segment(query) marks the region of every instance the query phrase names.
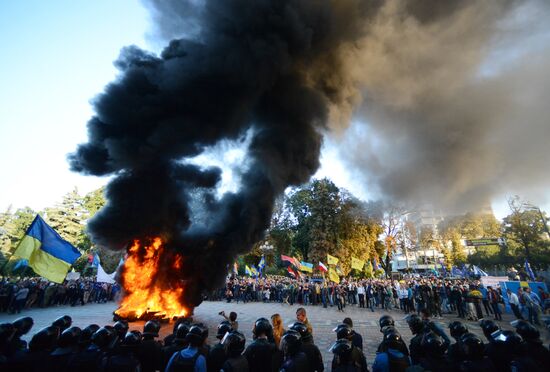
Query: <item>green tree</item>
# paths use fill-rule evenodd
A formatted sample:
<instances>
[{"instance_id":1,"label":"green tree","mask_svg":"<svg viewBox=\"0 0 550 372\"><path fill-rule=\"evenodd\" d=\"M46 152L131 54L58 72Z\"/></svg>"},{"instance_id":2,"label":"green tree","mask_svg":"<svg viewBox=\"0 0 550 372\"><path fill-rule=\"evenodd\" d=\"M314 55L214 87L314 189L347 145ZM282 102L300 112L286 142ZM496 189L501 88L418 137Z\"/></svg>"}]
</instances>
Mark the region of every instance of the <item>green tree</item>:
<instances>
[{"instance_id":1,"label":"green tree","mask_svg":"<svg viewBox=\"0 0 550 372\"><path fill-rule=\"evenodd\" d=\"M311 195L311 209L309 237L310 242L308 255L304 257L307 260L311 260L315 262L325 259L327 253L336 252L338 248L339 232L340 225L339 220L342 204L339 188L331 181L325 178L325 179L313 181L310 189Z\"/></svg>"},{"instance_id":2,"label":"green tree","mask_svg":"<svg viewBox=\"0 0 550 372\"><path fill-rule=\"evenodd\" d=\"M37 212L28 207L26 207L17 209L11 216L6 217L5 228L5 233L8 237L11 244L9 251L5 251L7 255L11 256L15 250L20 241L36 216Z\"/></svg>"},{"instance_id":3,"label":"green tree","mask_svg":"<svg viewBox=\"0 0 550 372\"><path fill-rule=\"evenodd\" d=\"M66 240L75 246L83 246L83 243L89 241L84 232L84 222L87 218L88 214L83 205L85 200L78 194L78 190L75 188L74 190L66 194L58 205L52 208L47 208L45 212L47 223L55 230Z\"/></svg>"},{"instance_id":4,"label":"green tree","mask_svg":"<svg viewBox=\"0 0 550 372\"><path fill-rule=\"evenodd\" d=\"M104 196L105 190L105 186L98 189L90 192L84 196L82 205L86 211L88 218L92 218L106 203L105 194Z\"/></svg>"},{"instance_id":5,"label":"green tree","mask_svg":"<svg viewBox=\"0 0 550 372\"><path fill-rule=\"evenodd\" d=\"M509 258L515 257L515 263L521 263L526 257L533 267L542 267L550 264L550 249L545 227L539 211L531 208L517 196L509 199L508 202L512 213L503 219L503 226L507 245L500 255L507 261L513 261Z\"/></svg>"}]
</instances>

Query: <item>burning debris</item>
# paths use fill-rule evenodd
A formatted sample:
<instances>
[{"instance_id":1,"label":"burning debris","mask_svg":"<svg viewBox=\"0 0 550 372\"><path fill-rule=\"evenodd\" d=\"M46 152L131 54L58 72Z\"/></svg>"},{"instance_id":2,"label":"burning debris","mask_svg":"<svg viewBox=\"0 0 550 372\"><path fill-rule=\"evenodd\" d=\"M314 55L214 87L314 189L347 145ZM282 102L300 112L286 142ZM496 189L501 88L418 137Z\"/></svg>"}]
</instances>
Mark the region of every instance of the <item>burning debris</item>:
<instances>
[{"instance_id":1,"label":"burning debris","mask_svg":"<svg viewBox=\"0 0 550 372\"><path fill-rule=\"evenodd\" d=\"M124 249L133 241L121 274L125 296L117 313L129 318L152 314L175 316L191 314L206 292L222 285L228 264L262 238L269 225L274 201L287 187L307 182L318 168L323 133L328 132L329 122L347 125L353 108L361 102L361 89L368 86L371 103L383 98L402 107L377 90L379 81L374 67L393 66L385 59L374 56L401 49L385 47L383 26L396 23L431 31L428 36L442 37L442 45L475 27L454 27L450 36L433 25L455 15L460 20L472 18L476 27L496 22L509 6L500 1L483 2L482 11L476 11L476 2L450 1L367 1L345 0L321 1L294 0L228 1L149 1L162 34L174 37L159 56L133 46L124 48L115 64L121 73L94 102L95 114L88 123L89 140L68 157L72 170L97 176L114 175L105 192L109 203L88 223L88 230L97 245L113 249ZM207 148L223 141L241 138L246 133L251 134L240 190L219 196L215 193L222 177L220 168L194 165L185 161L200 155ZM191 205L202 205L205 223L196 223ZM360 69L363 65L375 72L366 78ZM388 85L384 77L379 86ZM482 48L482 42L472 44Z\"/></svg>"},{"instance_id":2,"label":"burning debris","mask_svg":"<svg viewBox=\"0 0 550 372\"><path fill-rule=\"evenodd\" d=\"M120 304L119 309L115 311L115 315L128 320L147 319L167 319L185 317L190 313L180 301L185 290L185 279L175 280L171 278L182 277L183 257L176 252L164 250L163 243L159 237L148 241L143 242L136 240L128 250L128 256L120 272L121 282L125 295Z\"/></svg>"}]
</instances>

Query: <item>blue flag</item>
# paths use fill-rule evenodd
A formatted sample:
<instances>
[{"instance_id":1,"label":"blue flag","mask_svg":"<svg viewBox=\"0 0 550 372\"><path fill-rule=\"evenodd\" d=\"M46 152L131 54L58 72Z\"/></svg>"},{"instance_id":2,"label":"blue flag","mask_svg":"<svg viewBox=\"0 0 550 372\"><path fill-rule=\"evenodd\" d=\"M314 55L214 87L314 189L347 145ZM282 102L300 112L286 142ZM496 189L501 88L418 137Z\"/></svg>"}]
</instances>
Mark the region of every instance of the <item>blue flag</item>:
<instances>
[{"instance_id":1,"label":"blue flag","mask_svg":"<svg viewBox=\"0 0 550 372\"><path fill-rule=\"evenodd\" d=\"M20 242L14 254L14 255L28 260L30 267L39 275L53 282L62 283L66 276L71 266L81 255L77 249L64 239L38 215L37 215L27 230L26 234Z\"/></svg>"},{"instance_id":2,"label":"blue flag","mask_svg":"<svg viewBox=\"0 0 550 372\"><path fill-rule=\"evenodd\" d=\"M441 264L441 268L443 273L443 276L447 276L448 272L447 274L447 270L443 262L439 263Z\"/></svg>"},{"instance_id":3,"label":"blue flag","mask_svg":"<svg viewBox=\"0 0 550 372\"><path fill-rule=\"evenodd\" d=\"M96 269L99 265L100 261L100 259L97 253L96 253L93 258L93 260L91 264L92 267L96 267Z\"/></svg>"},{"instance_id":4,"label":"blue flag","mask_svg":"<svg viewBox=\"0 0 550 372\"><path fill-rule=\"evenodd\" d=\"M535 281L536 280L535 275L527 259L525 259L525 269L531 280L531 281Z\"/></svg>"},{"instance_id":5,"label":"blue flag","mask_svg":"<svg viewBox=\"0 0 550 372\"><path fill-rule=\"evenodd\" d=\"M261 259L258 265L259 270L260 274L261 274L265 266L265 257L262 255Z\"/></svg>"}]
</instances>

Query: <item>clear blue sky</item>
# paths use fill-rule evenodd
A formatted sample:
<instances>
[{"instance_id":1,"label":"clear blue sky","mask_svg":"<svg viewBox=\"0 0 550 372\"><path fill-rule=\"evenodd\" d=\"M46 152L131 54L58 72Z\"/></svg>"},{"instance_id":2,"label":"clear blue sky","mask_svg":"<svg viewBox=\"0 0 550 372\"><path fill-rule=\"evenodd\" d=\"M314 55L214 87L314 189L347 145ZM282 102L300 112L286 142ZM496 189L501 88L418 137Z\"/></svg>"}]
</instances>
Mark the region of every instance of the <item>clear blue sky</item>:
<instances>
[{"instance_id":1,"label":"clear blue sky","mask_svg":"<svg viewBox=\"0 0 550 372\"><path fill-rule=\"evenodd\" d=\"M50 1L38 0L13 1L0 1L0 43L2 50L0 61L0 169L2 175L0 185L0 209L4 210L11 203L16 208L26 206L39 209L52 205L75 186L82 192L87 192L105 183L102 179L82 176L69 172L65 154L75 150L76 144L86 140L86 122L93 113L89 101L115 76L116 71L112 63L122 46L132 44L146 47L145 34L149 28L148 14L138 0L100 0L86 1L54 0Z\"/></svg>"}]
</instances>

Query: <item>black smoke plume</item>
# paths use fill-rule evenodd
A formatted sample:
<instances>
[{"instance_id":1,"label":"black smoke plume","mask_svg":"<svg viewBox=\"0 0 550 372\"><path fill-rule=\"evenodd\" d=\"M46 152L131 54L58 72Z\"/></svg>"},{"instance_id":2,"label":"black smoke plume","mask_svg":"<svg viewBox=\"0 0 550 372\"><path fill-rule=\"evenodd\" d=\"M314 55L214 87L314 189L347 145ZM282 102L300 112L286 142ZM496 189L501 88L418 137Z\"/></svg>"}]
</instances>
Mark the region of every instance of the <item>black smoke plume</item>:
<instances>
[{"instance_id":1,"label":"black smoke plume","mask_svg":"<svg viewBox=\"0 0 550 372\"><path fill-rule=\"evenodd\" d=\"M94 102L96 115L88 122L89 140L68 157L73 171L95 175L115 175L106 190L108 203L87 226L94 242L99 245L113 249L124 249L131 240L161 236L168 248L179 251L186 257L180 280L188 281L184 302L192 307L200 303L200 293L221 285L228 264L239 254L248 251L254 243L261 239L270 221L274 200L286 187L306 182L319 166L319 154L322 142L321 132L326 128L329 106L339 99L338 87L330 82L342 67L337 51L338 46L354 42L361 34L360 22L372 10L355 1L276 1L206 1L197 5L191 2L161 1L153 3L155 14L186 21L181 25L195 25L180 30L180 35L189 34L174 40L157 56L133 46L124 48L115 64L120 71L119 77ZM181 161L201 154L205 148L223 140L239 138L249 131L253 136L247 151L247 167L238 192L227 193L218 199L213 195L220 180L220 169L191 165ZM190 211L191 198L202 194L208 223L194 226ZM173 12L183 3L188 16Z\"/></svg>"},{"instance_id":2,"label":"black smoke plume","mask_svg":"<svg viewBox=\"0 0 550 372\"><path fill-rule=\"evenodd\" d=\"M305 183L318 168L323 135L329 132L341 133L355 114L386 142L397 141L385 158L368 157L371 148L355 141L346 150L353 164L367 171L373 182L392 197L404 198L432 188L425 185L442 184L432 195L443 198L447 191L462 193L485 185L467 184L467 165L478 165L477 154L484 156L486 146L478 140L488 138L482 110L468 112L469 99L475 99L473 79L490 43L502 32L502 22L518 8L516 1L399 0L221 0L147 1L159 35L170 42L159 56L132 46L124 48L115 64L121 73L94 102L96 115L88 122L89 140L68 157L72 170L87 174L116 176L107 187L108 203L88 225L95 243L113 249L124 249L131 240L161 235L168 247L187 256L181 278L191 284L183 300L192 307L200 302L200 293L221 285L228 263L261 239L270 221L274 200L289 186ZM216 197L222 171L214 167L206 168L184 162L222 141L239 139L247 133L251 135L240 190ZM201 195L205 223L196 224L190 205Z\"/></svg>"}]
</instances>

